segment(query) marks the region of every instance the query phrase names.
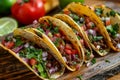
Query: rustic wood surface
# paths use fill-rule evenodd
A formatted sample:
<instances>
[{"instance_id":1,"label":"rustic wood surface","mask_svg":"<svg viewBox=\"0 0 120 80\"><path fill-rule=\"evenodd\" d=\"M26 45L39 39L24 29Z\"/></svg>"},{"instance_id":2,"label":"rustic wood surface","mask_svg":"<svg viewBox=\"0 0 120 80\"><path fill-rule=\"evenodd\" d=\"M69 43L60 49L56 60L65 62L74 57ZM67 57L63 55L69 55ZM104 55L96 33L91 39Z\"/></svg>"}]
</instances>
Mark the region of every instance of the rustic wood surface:
<instances>
[{"instance_id":1,"label":"rustic wood surface","mask_svg":"<svg viewBox=\"0 0 120 80\"><path fill-rule=\"evenodd\" d=\"M3 51L4 50L0 49L0 80L41 80L31 72L28 68L16 59L15 57L8 53ZM104 57L97 58L97 63L95 65L91 65L90 67L83 66L80 71L66 73L66 74L59 78L57 79L60 80L69 80L77 76L81 75L83 76L83 80L87 79L99 73L101 73L105 71L107 71L119 65L120 65L120 53L112 53ZM90 5L101 4L105 4L119 11L119 5L120 3L117 2L120 2L119 0L114 0L114 3L113 0L107 0L107 2L102 0L86 0L85 3L85 4ZM119 73L116 77L115 75L116 78L111 78L108 80L117 80L118 77L119 79L120 78L119 75L120 75ZM106 62L107 59L110 62ZM109 1L111 2L108 2Z\"/></svg>"}]
</instances>

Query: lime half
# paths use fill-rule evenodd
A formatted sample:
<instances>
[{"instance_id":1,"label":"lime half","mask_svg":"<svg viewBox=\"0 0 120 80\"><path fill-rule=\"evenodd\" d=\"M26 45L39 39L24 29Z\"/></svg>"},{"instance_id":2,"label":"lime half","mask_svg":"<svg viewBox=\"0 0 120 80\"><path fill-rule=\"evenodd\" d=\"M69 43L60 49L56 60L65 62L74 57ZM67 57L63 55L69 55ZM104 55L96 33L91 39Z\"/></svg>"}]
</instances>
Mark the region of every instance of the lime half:
<instances>
[{"instance_id":1,"label":"lime half","mask_svg":"<svg viewBox=\"0 0 120 80\"><path fill-rule=\"evenodd\" d=\"M13 32L18 26L18 24L16 20L12 18L8 17L2 17L4 18L0 18L0 36L3 36Z\"/></svg>"}]
</instances>

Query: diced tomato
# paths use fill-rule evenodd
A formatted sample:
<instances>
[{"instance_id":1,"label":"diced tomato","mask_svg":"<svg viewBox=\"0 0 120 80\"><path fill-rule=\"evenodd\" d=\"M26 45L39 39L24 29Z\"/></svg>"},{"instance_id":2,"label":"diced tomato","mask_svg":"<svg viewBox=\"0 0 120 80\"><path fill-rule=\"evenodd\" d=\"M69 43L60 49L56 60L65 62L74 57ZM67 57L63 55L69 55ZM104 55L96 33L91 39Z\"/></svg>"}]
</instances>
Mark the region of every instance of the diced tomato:
<instances>
[{"instance_id":1,"label":"diced tomato","mask_svg":"<svg viewBox=\"0 0 120 80\"><path fill-rule=\"evenodd\" d=\"M66 44L65 47L65 49L67 49L71 50L72 49L72 45L68 44Z\"/></svg>"},{"instance_id":2,"label":"diced tomato","mask_svg":"<svg viewBox=\"0 0 120 80\"><path fill-rule=\"evenodd\" d=\"M6 41L4 40L3 39L1 43L4 45L5 45Z\"/></svg>"},{"instance_id":3,"label":"diced tomato","mask_svg":"<svg viewBox=\"0 0 120 80\"><path fill-rule=\"evenodd\" d=\"M73 49L72 52L72 54L77 54L79 52L77 50Z\"/></svg>"},{"instance_id":4,"label":"diced tomato","mask_svg":"<svg viewBox=\"0 0 120 80\"><path fill-rule=\"evenodd\" d=\"M107 26L111 24L110 20L106 20L105 23L106 27Z\"/></svg>"},{"instance_id":5,"label":"diced tomato","mask_svg":"<svg viewBox=\"0 0 120 80\"><path fill-rule=\"evenodd\" d=\"M14 46L14 42L12 41L10 41L6 43L5 46L10 49Z\"/></svg>"},{"instance_id":6,"label":"diced tomato","mask_svg":"<svg viewBox=\"0 0 120 80\"><path fill-rule=\"evenodd\" d=\"M84 44L84 40L82 39L80 39L80 42L83 46Z\"/></svg>"},{"instance_id":7,"label":"diced tomato","mask_svg":"<svg viewBox=\"0 0 120 80\"><path fill-rule=\"evenodd\" d=\"M86 17L85 20L86 23L89 23L90 21L90 19Z\"/></svg>"},{"instance_id":8,"label":"diced tomato","mask_svg":"<svg viewBox=\"0 0 120 80\"><path fill-rule=\"evenodd\" d=\"M72 54L72 51L69 49L65 49L65 52L68 54Z\"/></svg>"},{"instance_id":9,"label":"diced tomato","mask_svg":"<svg viewBox=\"0 0 120 80\"><path fill-rule=\"evenodd\" d=\"M92 28L96 31L98 31L98 27L96 27Z\"/></svg>"},{"instance_id":10,"label":"diced tomato","mask_svg":"<svg viewBox=\"0 0 120 80\"><path fill-rule=\"evenodd\" d=\"M44 24L45 26L49 26L49 23L45 21Z\"/></svg>"},{"instance_id":11,"label":"diced tomato","mask_svg":"<svg viewBox=\"0 0 120 80\"><path fill-rule=\"evenodd\" d=\"M88 22L90 23L86 23L88 24L86 25L88 29L91 29L93 27L94 23L92 22Z\"/></svg>"},{"instance_id":12,"label":"diced tomato","mask_svg":"<svg viewBox=\"0 0 120 80\"><path fill-rule=\"evenodd\" d=\"M61 37L61 34L60 33L56 33L55 36L57 37Z\"/></svg>"},{"instance_id":13,"label":"diced tomato","mask_svg":"<svg viewBox=\"0 0 120 80\"><path fill-rule=\"evenodd\" d=\"M70 13L70 11L64 11L63 10L64 14L69 15Z\"/></svg>"},{"instance_id":14,"label":"diced tomato","mask_svg":"<svg viewBox=\"0 0 120 80\"><path fill-rule=\"evenodd\" d=\"M33 58L29 60L30 65L32 66L37 64L37 63L36 59Z\"/></svg>"},{"instance_id":15,"label":"diced tomato","mask_svg":"<svg viewBox=\"0 0 120 80\"><path fill-rule=\"evenodd\" d=\"M86 30L86 26L84 24L82 27L82 30L86 31L84 30Z\"/></svg>"}]
</instances>

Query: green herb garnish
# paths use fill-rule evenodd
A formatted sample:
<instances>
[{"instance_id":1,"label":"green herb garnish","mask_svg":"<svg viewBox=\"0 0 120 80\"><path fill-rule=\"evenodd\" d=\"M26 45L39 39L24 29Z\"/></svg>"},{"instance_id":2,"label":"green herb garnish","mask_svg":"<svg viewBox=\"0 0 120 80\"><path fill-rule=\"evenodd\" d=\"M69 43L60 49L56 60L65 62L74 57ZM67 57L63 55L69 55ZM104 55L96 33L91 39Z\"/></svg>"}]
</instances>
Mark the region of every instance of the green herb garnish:
<instances>
[{"instance_id":1,"label":"green herb garnish","mask_svg":"<svg viewBox=\"0 0 120 80\"><path fill-rule=\"evenodd\" d=\"M112 10L111 9L110 14L111 16L115 17L116 12Z\"/></svg>"},{"instance_id":2,"label":"green herb garnish","mask_svg":"<svg viewBox=\"0 0 120 80\"><path fill-rule=\"evenodd\" d=\"M99 16L103 13L103 9L100 8L96 8L95 11L95 13Z\"/></svg>"},{"instance_id":3,"label":"green herb garnish","mask_svg":"<svg viewBox=\"0 0 120 80\"><path fill-rule=\"evenodd\" d=\"M37 30L38 30L43 33L44 33L44 30L42 28L38 27Z\"/></svg>"},{"instance_id":4,"label":"green herb garnish","mask_svg":"<svg viewBox=\"0 0 120 80\"><path fill-rule=\"evenodd\" d=\"M16 38L15 47L17 47L23 44L24 43L21 39L20 37L16 37L15 40Z\"/></svg>"},{"instance_id":5,"label":"green herb garnish","mask_svg":"<svg viewBox=\"0 0 120 80\"><path fill-rule=\"evenodd\" d=\"M57 38L54 43L57 48L60 44L61 38Z\"/></svg>"},{"instance_id":6,"label":"green herb garnish","mask_svg":"<svg viewBox=\"0 0 120 80\"><path fill-rule=\"evenodd\" d=\"M109 60L105 60L105 62L110 63L110 61Z\"/></svg>"},{"instance_id":7,"label":"green herb garnish","mask_svg":"<svg viewBox=\"0 0 120 80\"><path fill-rule=\"evenodd\" d=\"M96 63L96 59L94 58L91 60L92 64L95 64Z\"/></svg>"},{"instance_id":8,"label":"green herb garnish","mask_svg":"<svg viewBox=\"0 0 120 80\"><path fill-rule=\"evenodd\" d=\"M93 36L93 41L98 41L103 39L103 36Z\"/></svg>"},{"instance_id":9,"label":"green herb garnish","mask_svg":"<svg viewBox=\"0 0 120 80\"><path fill-rule=\"evenodd\" d=\"M76 77L79 78L81 80L82 80L83 75L82 77L82 75Z\"/></svg>"}]
</instances>

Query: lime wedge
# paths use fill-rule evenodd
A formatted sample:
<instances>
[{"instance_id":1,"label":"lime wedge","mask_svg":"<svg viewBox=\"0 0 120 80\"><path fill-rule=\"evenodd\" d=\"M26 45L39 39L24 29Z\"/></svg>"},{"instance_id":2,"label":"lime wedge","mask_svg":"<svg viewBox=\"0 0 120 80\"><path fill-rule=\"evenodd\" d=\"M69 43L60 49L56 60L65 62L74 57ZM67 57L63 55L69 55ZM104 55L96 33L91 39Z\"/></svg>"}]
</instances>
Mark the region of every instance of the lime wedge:
<instances>
[{"instance_id":1,"label":"lime wedge","mask_svg":"<svg viewBox=\"0 0 120 80\"><path fill-rule=\"evenodd\" d=\"M18 26L18 24L16 20L12 18L8 17L2 17L4 18L0 18L0 36L3 36L13 32Z\"/></svg>"}]
</instances>

